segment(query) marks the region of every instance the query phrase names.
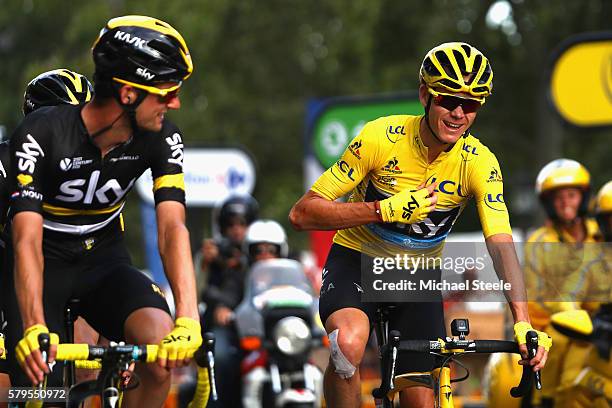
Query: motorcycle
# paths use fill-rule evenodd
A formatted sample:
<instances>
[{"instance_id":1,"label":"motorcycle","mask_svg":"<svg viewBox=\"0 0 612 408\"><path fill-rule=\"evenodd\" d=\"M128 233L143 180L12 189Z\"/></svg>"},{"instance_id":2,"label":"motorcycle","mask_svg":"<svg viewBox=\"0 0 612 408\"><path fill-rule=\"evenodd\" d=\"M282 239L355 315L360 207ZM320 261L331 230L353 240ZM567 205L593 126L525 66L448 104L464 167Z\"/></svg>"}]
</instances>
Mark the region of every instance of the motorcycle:
<instances>
[{"instance_id":1,"label":"motorcycle","mask_svg":"<svg viewBox=\"0 0 612 408\"><path fill-rule=\"evenodd\" d=\"M310 284L299 262L287 259L271 259L255 263L247 275L244 299L235 311L235 322L240 340L241 347L246 353L241 365L243 406L251 408L265 407L284 408L318 408L322 397L323 377L319 368L309 362L309 356L314 347L321 346L325 333L322 327L316 325L317 303Z\"/></svg>"}]
</instances>

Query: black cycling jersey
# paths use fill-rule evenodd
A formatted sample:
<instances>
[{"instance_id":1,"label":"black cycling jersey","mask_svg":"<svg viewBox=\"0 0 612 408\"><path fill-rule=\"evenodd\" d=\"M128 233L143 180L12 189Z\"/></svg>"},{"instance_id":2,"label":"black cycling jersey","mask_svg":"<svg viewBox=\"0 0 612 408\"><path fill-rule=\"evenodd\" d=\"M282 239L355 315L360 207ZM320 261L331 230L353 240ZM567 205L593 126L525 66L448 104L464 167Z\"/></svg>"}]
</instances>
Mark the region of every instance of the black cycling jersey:
<instances>
[{"instance_id":1,"label":"black cycling jersey","mask_svg":"<svg viewBox=\"0 0 612 408\"><path fill-rule=\"evenodd\" d=\"M115 147L102 157L100 150L93 144L81 117L82 106L62 105L42 108L26 116L10 140L11 175L10 216L22 211L34 211L43 214L45 231L81 236L97 233L119 217L127 194L141 174L150 167L153 175L155 203L168 200L185 202L183 171L183 144L181 134L176 126L166 119L160 132L144 131L138 132L128 141Z\"/></svg>"},{"instance_id":2,"label":"black cycling jersey","mask_svg":"<svg viewBox=\"0 0 612 408\"><path fill-rule=\"evenodd\" d=\"M8 192L9 190L8 185L9 177L8 179L9 163L9 145L8 141L3 141L5 142L0 143L0 232L4 225L6 217L6 213L8 208Z\"/></svg>"}]
</instances>

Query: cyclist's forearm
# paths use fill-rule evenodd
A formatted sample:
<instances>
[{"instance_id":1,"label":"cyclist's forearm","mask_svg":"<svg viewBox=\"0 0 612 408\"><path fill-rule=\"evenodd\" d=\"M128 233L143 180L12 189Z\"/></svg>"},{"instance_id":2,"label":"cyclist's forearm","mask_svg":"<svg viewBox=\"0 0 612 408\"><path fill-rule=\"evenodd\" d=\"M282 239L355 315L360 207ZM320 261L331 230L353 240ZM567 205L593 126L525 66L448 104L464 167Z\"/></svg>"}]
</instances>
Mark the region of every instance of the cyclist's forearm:
<instances>
[{"instance_id":1,"label":"cyclist's forearm","mask_svg":"<svg viewBox=\"0 0 612 408\"><path fill-rule=\"evenodd\" d=\"M300 230L328 230L343 229L380 221L378 216L375 211L375 207L373 202L364 202L346 203L331 201L319 196L311 191L308 191L294 206L289 215L290 221L295 229Z\"/></svg>"},{"instance_id":2,"label":"cyclist's forearm","mask_svg":"<svg viewBox=\"0 0 612 408\"><path fill-rule=\"evenodd\" d=\"M23 325L24 329L36 324L45 324L42 297L43 299L43 271L44 263L42 251L42 231L40 239L35 235L30 234L28 228L23 228L24 222L17 216L13 224L13 242L15 266L15 289Z\"/></svg>"},{"instance_id":3,"label":"cyclist's forearm","mask_svg":"<svg viewBox=\"0 0 612 408\"><path fill-rule=\"evenodd\" d=\"M519 263L511 236L507 234L498 234L487 238L486 242L488 251L492 259L495 270L500 280L510 283L510 289L504 292L515 321L529 321L527 305L527 298L524 283L522 270Z\"/></svg>"},{"instance_id":4,"label":"cyclist's forearm","mask_svg":"<svg viewBox=\"0 0 612 408\"><path fill-rule=\"evenodd\" d=\"M196 289L195 288L195 275L193 265L191 261L191 253L189 239L189 234L184 224L178 223L175 225L164 228L164 232L160 233L159 248L165 271L173 293L177 317L189 317L198 320Z\"/></svg>"}]
</instances>

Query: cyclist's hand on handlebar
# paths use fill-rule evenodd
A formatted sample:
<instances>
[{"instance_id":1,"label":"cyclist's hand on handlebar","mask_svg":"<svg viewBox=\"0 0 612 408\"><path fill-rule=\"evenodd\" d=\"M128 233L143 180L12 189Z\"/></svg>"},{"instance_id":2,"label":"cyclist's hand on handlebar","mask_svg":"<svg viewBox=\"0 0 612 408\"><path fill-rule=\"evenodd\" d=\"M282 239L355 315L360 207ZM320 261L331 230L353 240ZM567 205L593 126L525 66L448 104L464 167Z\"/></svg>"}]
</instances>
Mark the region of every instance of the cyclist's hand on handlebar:
<instances>
[{"instance_id":1,"label":"cyclist's hand on handlebar","mask_svg":"<svg viewBox=\"0 0 612 408\"><path fill-rule=\"evenodd\" d=\"M425 219L434 208L437 202L437 195L434 191L437 186L436 182L426 187L422 184L416 189L406 189L386 199L379 202L382 220L387 223L398 222L406 224L411 224L419 222Z\"/></svg>"},{"instance_id":2,"label":"cyclist's hand on handlebar","mask_svg":"<svg viewBox=\"0 0 612 408\"><path fill-rule=\"evenodd\" d=\"M523 359L518 363L522 365L528 364L532 366L534 371L537 371L544 367L547 359L549 349L552 345L552 338L544 332L538 331L532 328L532 326L527 322L521 321L514 324L515 339L519 345L519 348ZM529 330L535 331L538 336L538 349L535 357L530 360L528 359L528 355L526 343L526 335Z\"/></svg>"},{"instance_id":3,"label":"cyclist's hand on handlebar","mask_svg":"<svg viewBox=\"0 0 612 408\"><path fill-rule=\"evenodd\" d=\"M49 332L47 327L42 324L36 324L25 330L23 338L18 343L15 350L17 359L27 375L34 385L43 381L44 375L51 372L47 363L54 361L59 339L57 334ZM50 344L49 354L46 363L43 359L39 344L38 337L41 333L50 333Z\"/></svg>"},{"instance_id":4,"label":"cyclist's hand on handlebar","mask_svg":"<svg viewBox=\"0 0 612 408\"><path fill-rule=\"evenodd\" d=\"M202 343L201 329L199 321L186 317L180 317L176 319L174 328L161 342L159 346L158 357L158 361L161 366L169 368L179 367L188 364L189 360Z\"/></svg>"}]
</instances>

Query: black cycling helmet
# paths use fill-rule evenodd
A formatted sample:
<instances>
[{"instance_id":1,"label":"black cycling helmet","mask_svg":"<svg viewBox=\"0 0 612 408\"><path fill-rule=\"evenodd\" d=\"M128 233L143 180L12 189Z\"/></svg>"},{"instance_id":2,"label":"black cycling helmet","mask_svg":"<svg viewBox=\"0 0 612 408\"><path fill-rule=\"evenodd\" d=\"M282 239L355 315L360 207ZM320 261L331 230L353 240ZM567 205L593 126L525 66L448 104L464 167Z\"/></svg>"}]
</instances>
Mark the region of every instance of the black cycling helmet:
<instances>
[{"instance_id":1,"label":"black cycling helmet","mask_svg":"<svg viewBox=\"0 0 612 408\"><path fill-rule=\"evenodd\" d=\"M78 73L65 69L57 69L42 73L30 81L27 86L24 95L23 114L26 115L35 110L43 106L53 106L63 104L67 104L78 105L90 101L93 94L93 87L86 77Z\"/></svg>"},{"instance_id":2,"label":"black cycling helmet","mask_svg":"<svg viewBox=\"0 0 612 408\"><path fill-rule=\"evenodd\" d=\"M237 196L231 197L224 201L218 212L217 222L221 232L223 232L231 223L237 217L244 220L245 224L249 225L258 218L259 207L257 202L252 196L247 195L245 196Z\"/></svg>"},{"instance_id":3,"label":"black cycling helmet","mask_svg":"<svg viewBox=\"0 0 612 408\"><path fill-rule=\"evenodd\" d=\"M93 46L92 50L95 67L94 81L103 80L112 81L133 86L140 89L155 93L155 85L160 83L175 82L180 86L181 82L189 77L193 70L193 63L186 44L180 33L167 23L151 17L131 15L111 19L101 31Z\"/></svg>"}]
</instances>

